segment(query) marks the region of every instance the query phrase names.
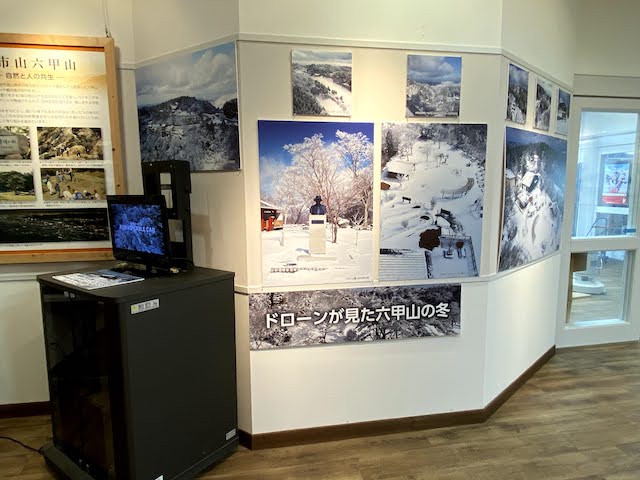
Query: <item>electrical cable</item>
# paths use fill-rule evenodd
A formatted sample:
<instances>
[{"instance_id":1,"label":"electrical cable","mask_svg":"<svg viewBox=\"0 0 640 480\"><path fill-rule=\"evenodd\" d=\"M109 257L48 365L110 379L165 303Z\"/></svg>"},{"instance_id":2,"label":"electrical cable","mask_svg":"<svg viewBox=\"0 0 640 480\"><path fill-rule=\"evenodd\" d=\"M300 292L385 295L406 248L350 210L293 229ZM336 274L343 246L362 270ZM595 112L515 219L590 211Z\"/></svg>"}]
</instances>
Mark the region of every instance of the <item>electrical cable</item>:
<instances>
[{"instance_id":1,"label":"electrical cable","mask_svg":"<svg viewBox=\"0 0 640 480\"><path fill-rule=\"evenodd\" d=\"M21 446L26 449L30 450L37 453L41 455L43 454L43 451L44 445L41 447L37 449L28 445L27 445L20 441L16 439L6 436L0 436L0 439L8 440L17 444Z\"/></svg>"},{"instance_id":2,"label":"electrical cable","mask_svg":"<svg viewBox=\"0 0 640 480\"><path fill-rule=\"evenodd\" d=\"M111 36L110 28L109 27L110 21L109 17L108 4L107 5L108 0L101 0L103 12L104 25L105 29L105 34L107 38L110 38Z\"/></svg>"}]
</instances>

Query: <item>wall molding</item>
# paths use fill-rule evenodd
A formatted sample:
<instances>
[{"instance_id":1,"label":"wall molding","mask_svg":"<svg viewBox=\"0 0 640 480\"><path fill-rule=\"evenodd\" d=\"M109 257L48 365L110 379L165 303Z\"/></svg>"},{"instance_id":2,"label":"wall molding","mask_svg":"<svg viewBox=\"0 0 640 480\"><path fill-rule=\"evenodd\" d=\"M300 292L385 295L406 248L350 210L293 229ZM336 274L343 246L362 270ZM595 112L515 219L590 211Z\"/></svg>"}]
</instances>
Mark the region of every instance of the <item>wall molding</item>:
<instances>
[{"instance_id":1,"label":"wall molding","mask_svg":"<svg viewBox=\"0 0 640 480\"><path fill-rule=\"evenodd\" d=\"M51 413L49 400L42 402L35 402L0 405L0 419L5 418L23 417L45 415L50 415Z\"/></svg>"},{"instance_id":2,"label":"wall molding","mask_svg":"<svg viewBox=\"0 0 640 480\"><path fill-rule=\"evenodd\" d=\"M240 444L252 450L256 450L326 442L361 437L381 435L463 425L483 423L488 419L543 366L555 355L556 347L552 346L484 408L480 409L420 416L380 420L339 425L335 425L257 434L252 434L242 430L239 431Z\"/></svg>"}]
</instances>

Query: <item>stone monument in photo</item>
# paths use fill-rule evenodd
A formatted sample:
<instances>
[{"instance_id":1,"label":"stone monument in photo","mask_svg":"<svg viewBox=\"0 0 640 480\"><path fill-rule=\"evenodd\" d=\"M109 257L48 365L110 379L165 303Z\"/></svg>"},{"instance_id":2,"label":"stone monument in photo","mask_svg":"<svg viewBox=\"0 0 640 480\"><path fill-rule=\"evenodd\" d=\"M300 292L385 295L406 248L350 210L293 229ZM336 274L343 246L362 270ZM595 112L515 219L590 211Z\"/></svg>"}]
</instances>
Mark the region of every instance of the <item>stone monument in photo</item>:
<instances>
[{"instance_id":1,"label":"stone monument in photo","mask_svg":"<svg viewBox=\"0 0 640 480\"><path fill-rule=\"evenodd\" d=\"M317 254L326 255L326 207L321 204L322 199L319 195L314 198L315 205L311 205L309 219L309 253L312 255Z\"/></svg>"}]
</instances>

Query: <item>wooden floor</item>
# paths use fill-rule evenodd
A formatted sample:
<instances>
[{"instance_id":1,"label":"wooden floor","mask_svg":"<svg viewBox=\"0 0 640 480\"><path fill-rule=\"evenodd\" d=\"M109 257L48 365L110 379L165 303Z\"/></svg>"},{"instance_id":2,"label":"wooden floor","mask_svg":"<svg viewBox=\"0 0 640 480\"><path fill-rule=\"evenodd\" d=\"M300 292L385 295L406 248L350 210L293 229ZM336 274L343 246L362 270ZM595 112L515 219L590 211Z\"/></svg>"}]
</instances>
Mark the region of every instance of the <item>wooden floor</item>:
<instances>
[{"instance_id":1,"label":"wooden floor","mask_svg":"<svg viewBox=\"0 0 640 480\"><path fill-rule=\"evenodd\" d=\"M202 474L199 479L269 480L555 480L640 480L640 343L606 346L562 350L484 424L440 429L270 450L250 451L242 448L232 456ZM0 478L15 480L53 479L41 456L4 440L0 440ZM36 447L40 447L51 433L47 417L26 418L0 420L0 435L13 436Z\"/></svg>"}]
</instances>

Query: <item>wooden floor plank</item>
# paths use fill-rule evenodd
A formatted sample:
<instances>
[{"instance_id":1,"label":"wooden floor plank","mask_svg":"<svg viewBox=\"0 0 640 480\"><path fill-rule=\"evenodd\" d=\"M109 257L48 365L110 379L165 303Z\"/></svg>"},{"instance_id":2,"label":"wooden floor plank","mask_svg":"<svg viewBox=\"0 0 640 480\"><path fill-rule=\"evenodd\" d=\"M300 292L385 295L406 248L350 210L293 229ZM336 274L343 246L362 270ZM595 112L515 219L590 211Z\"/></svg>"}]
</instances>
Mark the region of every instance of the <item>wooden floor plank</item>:
<instances>
[{"instance_id":1,"label":"wooden floor plank","mask_svg":"<svg viewBox=\"0 0 640 480\"><path fill-rule=\"evenodd\" d=\"M630 343L562 350L517 392L486 423L267 450L251 451L241 447L234 455L197 477L204 480L577 480L640 480L640 343ZM6 440L0 440L0 478L11 480L49 480L55 478L41 456ZM38 449L52 435L48 416L0 419L0 435L11 436Z\"/></svg>"}]
</instances>

